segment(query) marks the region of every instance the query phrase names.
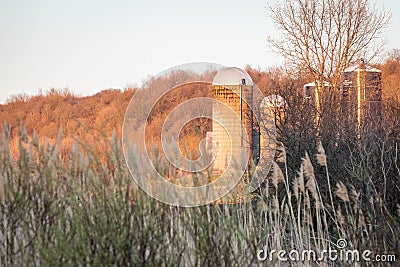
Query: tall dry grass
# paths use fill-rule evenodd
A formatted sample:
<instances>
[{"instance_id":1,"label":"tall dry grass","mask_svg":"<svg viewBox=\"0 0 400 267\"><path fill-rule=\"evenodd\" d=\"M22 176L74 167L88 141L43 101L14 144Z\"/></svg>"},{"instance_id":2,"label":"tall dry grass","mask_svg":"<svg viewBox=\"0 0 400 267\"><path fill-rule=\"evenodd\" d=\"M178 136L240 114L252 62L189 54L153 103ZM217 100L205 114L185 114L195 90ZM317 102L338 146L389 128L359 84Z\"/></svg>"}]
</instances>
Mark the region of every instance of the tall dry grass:
<instances>
[{"instance_id":1,"label":"tall dry grass","mask_svg":"<svg viewBox=\"0 0 400 267\"><path fill-rule=\"evenodd\" d=\"M66 163L60 157L61 134L56 144L40 143L36 136L29 138L22 126L20 133L18 158L9 149L9 128L4 126L0 147L0 266L22 266L41 265L48 266L69 265L132 266L136 265L153 266L224 266L291 265L345 265L345 262L280 262L274 257L271 262L260 262L257 258L258 251L263 248L267 250L297 250L312 249L319 252L330 247L340 238L346 239L350 248L361 250L369 249L378 254L399 254L399 216L388 212L382 199L372 194L367 204L360 194L366 194L345 181L332 185L328 170L329 162L321 145L316 156L320 166L314 166L309 155L305 154L296 177L289 177L285 148L281 144L279 157L270 175L256 194L248 195L247 200L234 204L211 204L193 208L170 207L151 198L140 190L133 181L124 163L119 140L114 136L109 143L109 157L107 162L100 161L90 148L76 140L71 151L70 161ZM320 188L322 182L329 184L329 194L322 194ZM325 169L323 176L317 175L316 168Z\"/></svg>"}]
</instances>

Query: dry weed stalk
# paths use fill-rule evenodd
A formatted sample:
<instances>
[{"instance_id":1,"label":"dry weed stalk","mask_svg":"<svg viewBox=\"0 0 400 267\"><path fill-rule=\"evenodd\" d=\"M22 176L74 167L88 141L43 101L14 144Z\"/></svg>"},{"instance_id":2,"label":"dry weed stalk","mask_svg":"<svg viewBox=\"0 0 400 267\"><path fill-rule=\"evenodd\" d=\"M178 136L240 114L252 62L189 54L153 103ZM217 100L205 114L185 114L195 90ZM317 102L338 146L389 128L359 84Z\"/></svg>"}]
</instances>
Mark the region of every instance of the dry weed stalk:
<instances>
[{"instance_id":1,"label":"dry weed stalk","mask_svg":"<svg viewBox=\"0 0 400 267\"><path fill-rule=\"evenodd\" d=\"M346 187L343 183L344 182L339 181L336 186L337 186L336 195L338 197L345 202L350 202L350 201L347 188Z\"/></svg>"}]
</instances>

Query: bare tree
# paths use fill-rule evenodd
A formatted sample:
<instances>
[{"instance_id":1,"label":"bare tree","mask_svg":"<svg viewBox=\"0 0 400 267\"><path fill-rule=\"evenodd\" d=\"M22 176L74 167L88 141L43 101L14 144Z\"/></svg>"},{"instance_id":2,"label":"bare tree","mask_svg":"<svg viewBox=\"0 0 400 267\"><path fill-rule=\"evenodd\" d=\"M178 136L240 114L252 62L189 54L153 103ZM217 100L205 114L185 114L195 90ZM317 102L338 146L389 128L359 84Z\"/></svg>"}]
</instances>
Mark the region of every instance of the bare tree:
<instances>
[{"instance_id":1,"label":"bare tree","mask_svg":"<svg viewBox=\"0 0 400 267\"><path fill-rule=\"evenodd\" d=\"M388 26L391 16L390 12L379 8L368 0L354 0L350 1L336 0L283 0L269 6L269 14L277 29L283 34L278 38L267 38L270 46L296 67L311 74L311 78L316 82L324 80L331 82L334 87L338 86L341 79L341 74L345 67L359 58L364 58L369 62L382 48L384 43L381 38L382 30Z\"/></svg>"}]
</instances>

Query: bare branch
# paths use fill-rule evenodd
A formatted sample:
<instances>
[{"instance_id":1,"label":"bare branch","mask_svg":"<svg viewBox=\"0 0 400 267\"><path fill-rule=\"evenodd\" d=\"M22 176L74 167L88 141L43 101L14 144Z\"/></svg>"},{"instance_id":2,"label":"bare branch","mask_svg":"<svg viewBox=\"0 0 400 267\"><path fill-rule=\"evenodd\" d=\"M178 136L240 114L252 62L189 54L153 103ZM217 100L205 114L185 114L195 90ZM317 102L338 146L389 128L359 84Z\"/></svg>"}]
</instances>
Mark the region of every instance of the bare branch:
<instances>
[{"instance_id":1,"label":"bare branch","mask_svg":"<svg viewBox=\"0 0 400 267\"><path fill-rule=\"evenodd\" d=\"M288 60L295 67L301 70L305 70L310 73L315 81L324 80L331 82L333 86L338 86L341 79L341 74L348 65L361 57L371 60L379 53L383 46L381 36L383 31L389 24L391 16L389 11L377 8L376 4L368 0L343 1L339 0L286 0L269 6L269 14L277 28L282 34L280 38L268 38L269 45L278 53Z\"/></svg>"}]
</instances>

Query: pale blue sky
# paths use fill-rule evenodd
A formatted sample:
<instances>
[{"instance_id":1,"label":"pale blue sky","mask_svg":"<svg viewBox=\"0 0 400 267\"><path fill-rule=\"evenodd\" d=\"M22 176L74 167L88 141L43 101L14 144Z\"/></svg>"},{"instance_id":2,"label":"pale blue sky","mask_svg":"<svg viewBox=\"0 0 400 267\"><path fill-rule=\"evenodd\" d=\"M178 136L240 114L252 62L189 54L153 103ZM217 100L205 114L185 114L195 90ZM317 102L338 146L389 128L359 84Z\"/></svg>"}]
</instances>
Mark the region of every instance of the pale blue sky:
<instances>
[{"instance_id":1,"label":"pale blue sky","mask_svg":"<svg viewBox=\"0 0 400 267\"><path fill-rule=\"evenodd\" d=\"M275 34L272 23L267 16L265 0L239 1L213 1L209 0L185 1L172 0L168 1L138 1L72 0L68 1L50 0L23 1L18 0L0 0L0 104L11 95L23 92L36 95L40 89L46 92L50 87L61 88L67 87L75 93L82 95L92 94L107 88L123 88L129 84L141 85L142 80L175 65L198 61L213 62L231 66L243 67L247 64L264 68L282 63L280 59L269 50L266 44L266 36ZM386 8L391 10L393 17L391 25L385 34L388 40L388 48L400 48L400 0L378 0L378 5L384 4Z\"/></svg>"}]
</instances>

